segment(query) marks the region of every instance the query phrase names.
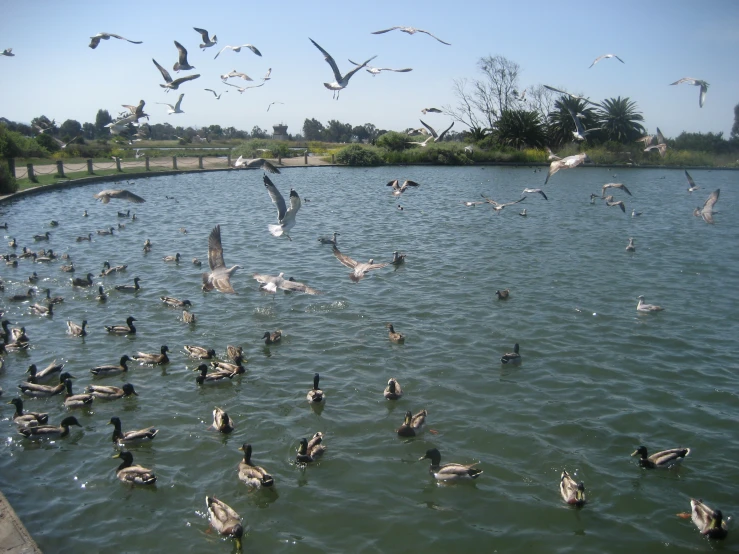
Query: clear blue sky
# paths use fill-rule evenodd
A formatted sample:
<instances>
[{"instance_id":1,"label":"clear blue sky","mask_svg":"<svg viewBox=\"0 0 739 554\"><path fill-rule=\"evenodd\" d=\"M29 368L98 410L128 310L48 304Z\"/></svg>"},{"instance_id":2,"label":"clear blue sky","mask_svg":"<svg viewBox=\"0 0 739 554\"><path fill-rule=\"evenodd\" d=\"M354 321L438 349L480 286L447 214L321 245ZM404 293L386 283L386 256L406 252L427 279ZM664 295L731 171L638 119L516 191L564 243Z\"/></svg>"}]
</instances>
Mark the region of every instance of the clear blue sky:
<instances>
[{"instance_id":1,"label":"clear blue sky","mask_svg":"<svg viewBox=\"0 0 739 554\"><path fill-rule=\"evenodd\" d=\"M61 124L66 118L93 122L99 107L115 115L122 104L135 104L143 98L152 123L169 121L172 125L197 126L212 124L249 130L255 125L271 130L273 124L284 122L293 134L301 131L304 118L315 118L324 123L333 118L354 125L369 123L394 131L417 126L421 108L453 104L452 79L476 77L476 61L487 54L501 55L521 64L523 87L545 83L598 99L626 95L638 103L651 133L658 125L666 136L675 136L682 131L730 133L734 107L739 101L739 1L602 2L505 2L468 0L464 2L432 1L317 2L151 1L104 2L73 1L4 2L0 24L0 50L11 46L16 57L0 57L0 116L25 123L42 113ZM331 70L309 37L331 53L342 71L349 71L348 57L359 62L377 54L372 66L414 68L411 73L356 74L337 102L322 83L333 80ZM170 70L177 58L173 40L183 43L200 77L167 94L158 85L163 81L151 58ZM258 80L271 66L273 78L263 87L242 93L221 83L219 76L235 68ZM426 29L453 45L448 47L421 33L411 36L397 31L373 36L371 32L396 25ZM698 87L668 84L688 75L711 83L704 108L698 108ZM88 49L89 37L103 30L144 42L136 45L113 39L101 42L97 50ZM218 45L201 52L195 25L218 35ZM228 51L213 59L220 47L254 43L264 55L260 58L245 49L238 54ZM179 92L185 92L181 115L169 115L154 102L176 102ZM588 70L594 57L612 52L626 61L605 60ZM433 115L429 123L444 126L449 116ZM205 88L228 92L218 101ZM266 113L271 101L285 102Z\"/></svg>"}]
</instances>

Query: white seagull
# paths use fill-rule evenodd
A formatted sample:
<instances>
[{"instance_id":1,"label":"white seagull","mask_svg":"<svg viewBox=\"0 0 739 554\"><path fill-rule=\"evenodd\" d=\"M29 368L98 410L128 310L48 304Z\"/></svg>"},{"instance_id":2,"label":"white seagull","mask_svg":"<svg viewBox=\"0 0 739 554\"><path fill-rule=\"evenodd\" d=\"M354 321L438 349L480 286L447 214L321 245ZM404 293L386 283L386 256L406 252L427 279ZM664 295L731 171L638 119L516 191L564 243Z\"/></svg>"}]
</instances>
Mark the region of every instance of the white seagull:
<instances>
[{"instance_id":1,"label":"white seagull","mask_svg":"<svg viewBox=\"0 0 739 554\"><path fill-rule=\"evenodd\" d=\"M395 30L399 30L410 35L417 33L423 33L428 35L440 42L446 45L451 45L451 44L440 39L431 33L427 31L420 29L412 27L396 26L391 27L391 28L370 33L373 34L381 34L389 32Z\"/></svg>"},{"instance_id":2,"label":"white seagull","mask_svg":"<svg viewBox=\"0 0 739 554\"><path fill-rule=\"evenodd\" d=\"M656 305L646 304L645 301L645 297L641 294L638 299L637 311L642 312L650 312L663 311L664 308Z\"/></svg>"},{"instance_id":3,"label":"white seagull","mask_svg":"<svg viewBox=\"0 0 739 554\"><path fill-rule=\"evenodd\" d=\"M248 76L248 75L244 73L238 72L235 69L230 72L222 75L220 76L223 81L226 81L228 78L237 77L247 81L253 81L253 79Z\"/></svg>"},{"instance_id":4,"label":"white seagull","mask_svg":"<svg viewBox=\"0 0 739 554\"><path fill-rule=\"evenodd\" d=\"M264 184L270 196L278 211L278 225L268 224L268 230L274 236L280 236L284 234L288 239L292 240L288 234L287 234L295 224L295 217L301 205L301 202L298 193L291 188L289 197L290 201L290 206L288 208L281 194L266 174L263 177Z\"/></svg>"},{"instance_id":5,"label":"white seagull","mask_svg":"<svg viewBox=\"0 0 739 554\"><path fill-rule=\"evenodd\" d=\"M242 266L236 265L230 268L226 268L223 256L223 252L220 229L220 225L216 225L209 235L208 246L208 260L211 272L202 274L203 283L202 288L209 291L215 289L225 293L236 293L230 282L230 276L238 269Z\"/></svg>"},{"instance_id":6,"label":"white seagull","mask_svg":"<svg viewBox=\"0 0 739 554\"><path fill-rule=\"evenodd\" d=\"M409 180L405 180L402 185L403 186L399 185L398 179L390 181L386 185L392 187L392 194L396 196L400 195L407 190L408 187L417 187L421 185L414 181Z\"/></svg>"},{"instance_id":7,"label":"white seagull","mask_svg":"<svg viewBox=\"0 0 739 554\"><path fill-rule=\"evenodd\" d=\"M442 113L442 110L437 108L431 107L433 108L425 108L421 110L421 113L425 114L428 113Z\"/></svg>"},{"instance_id":8,"label":"white seagull","mask_svg":"<svg viewBox=\"0 0 739 554\"><path fill-rule=\"evenodd\" d=\"M676 85L684 83L700 87L699 106L702 108L704 104L706 95L709 85L706 81L688 77L686 77L670 84L671 85Z\"/></svg>"},{"instance_id":9,"label":"white seagull","mask_svg":"<svg viewBox=\"0 0 739 554\"><path fill-rule=\"evenodd\" d=\"M218 94L212 89L210 89L206 88L205 91L209 91L213 93L216 99L219 100L221 97L223 93ZM225 91L223 92L227 92L229 91Z\"/></svg>"},{"instance_id":10,"label":"white seagull","mask_svg":"<svg viewBox=\"0 0 739 554\"><path fill-rule=\"evenodd\" d=\"M521 195L530 193L533 194L538 193L542 195L545 200L549 200L548 199L546 195L542 190L543 189L535 188L524 188Z\"/></svg>"},{"instance_id":11,"label":"white seagull","mask_svg":"<svg viewBox=\"0 0 739 554\"><path fill-rule=\"evenodd\" d=\"M414 141L406 141L407 144L411 144L423 147L426 147L429 142L429 141L434 140L434 136L430 135L422 142Z\"/></svg>"},{"instance_id":12,"label":"white seagull","mask_svg":"<svg viewBox=\"0 0 739 554\"><path fill-rule=\"evenodd\" d=\"M568 107L568 110L575 124L576 130L572 132L576 140L585 140L587 135L591 132L595 130L601 129L602 127L588 129L588 130L585 129L579 117Z\"/></svg>"},{"instance_id":13,"label":"white seagull","mask_svg":"<svg viewBox=\"0 0 739 554\"><path fill-rule=\"evenodd\" d=\"M284 103L277 101L273 101L268 105L267 112L269 111L272 105L276 104L280 104L284 105Z\"/></svg>"},{"instance_id":14,"label":"white seagull","mask_svg":"<svg viewBox=\"0 0 739 554\"><path fill-rule=\"evenodd\" d=\"M324 56L326 61L330 66L334 74L336 80L331 83L324 83L324 86L330 90L334 91L334 98L338 100L340 91L347 86L351 77L358 71L365 66L377 56L374 56L367 60L362 64L357 66L352 70L342 76L335 61L331 55L313 40L309 38L309 39Z\"/></svg>"},{"instance_id":15,"label":"white seagull","mask_svg":"<svg viewBox=\"0 0 739 554\"><path fill-rule=\"evenodd\" d=\"M584 153L566 157L560 160L554 160L551 164L545 181L545 185L548 182L549 178L561 169L572 169L585 162L591 161L585 152Z\"/></svg>"},{"instance_id":16,"label":"white seagull","mask_svg":"<svg viewBox=\"0 0 739 554\"><path fill-rule=\"evenodd\" d=\"M405 72L409 72L413 70L412 68L395 69L389 68L378 68L370 66L366 66L366 71L374 76L381 73L382 71ZM351 60L347 60L351 63L356 66L362 65Z\"/></svg>"},{"instance_id":17,"label":"white seagull","mask_svg":"<svg viewBox=\"0 0 739 554\"><path fill-rule=\"evenodd\" d=\"M267 72L263 78L261 79L264 81L270 80L271 79L270 75L271 77L272 68L269 68Z\"/></svg>"},{"instance_id":18,"label":"white seagull","mask_svg":"<svg viewBox=\"0 0 739 554\"><path fill-rule=\"evenodd\" d=\"M127 190L117 190L107 189L93 195L93 197L99 200L104 204L109 203L110 199L116 199L127 200L136 203L144 203L145 199Z\"/></svg>"},{"instance_id":19,"label":"white seagull","mask_svg":"<svg viewBox=\"0 0 739 554\"><path fill-rule=\"evenodd\" d=\"M0 55L11 57L15 56L16 55L12 53L12 48L7 48L1 52L0 51Z\"/></svg>"},{"instance_id":20,"label":"white seagull","mask_svg":"<svg viewBox=\"0 0 739 554\"><path fill-rule=\"evenodd\" d=\"M99 33L92 37L89 46L91 49L95 49L99 44L101 39L104 40L109 40L110 38L114 38L124 40L134 44L141 44L143 41L135 41L127 39L119 35L111 33Z\"/></svg>"},{"instance_id":21,"label":"white seagull","mask_svg":"<svg viewBox=\"0 0 739 554\"><path fill-rule=\"evenodd\" d=\"M187 60L187 51L178 41L173 41L178 51L178 62L174 63L173 70L177 72L181 70L191 70L196 68L190 65Z\"/></svg>"},{"instance_id":22,"label":"white seagull","mask_svg":"<svg viewBox=\"0 0 739 554\"><path fill-rule=\"evenodd\" d=\"M240 157L234 162L233 167L236 168L242 167L251 168L259 168L270 173L276 174L280 173L279 169L270 162L264 158L246 159L242 156L238 156Z\"/></svg>"},{"instance_id":23,"label":"white seagull","mask_svg":"<svg viewBox=\"0 0 739 554\"><path fill-rule=\"evenodd\" d=\"M614 58L618 59L621 63L626 63L620 58L614 54L606 54L600 56L595 59L589 68L591 68L597 63L601 60L604 59Z\"/></svg>"},{"instance_id":24,"label":"white seagull","mask_svg":"<svg viewBox=\"0 0 739 554\"><path fill-rule=\"evenodd\" d=\"M180 109L181 103L185 93L181 93L175 105L167 104L169 103L164 103L156 102L156 104L167 105L169 108L168 115L175 114L186 113Z\"/></svg>"},{"instance_id":25,"label":"white seagull","mask_svg":"<svg viewBox=\"0 0 739 554\"><path fill-rule=\"evenodd\" d=\"M160 71L166 83L159 86L167 90L164 91L167 92L172 89L176 90L181 84L190 80L196 79L201 76L198 74L185 76L177 79L173 80L167 70L159 64L156 60L152 58L152 60L155 65Z\"/></svg>"},{"instance_id":26,"label":"white seagull","mask_svg":"<svg viewBox=\"0 0 739 554\"><path fill-rule=\"evenodd\" d=\"M620 189L627 193L629 196L633 196L625 185L621 183L607 183L602 186L602 192L601 197L605 199L605 191L610 188L615 188Z\"/></svg>"},{"instance_id":27,"label":"white seagull","mask_svg":"<svg viewBox=\"0 0 739 554\"><path fill-rule=\"evenodd\" d=\"M349 275L350 280L354 282L359 282L370 270L383 268L388 265L388 262L375 264L373 259L371 259L366 263L359 262L340 252L337 247L333 244L333 253L340 262L353 270Z\"/></svg>"},{"instance_id":28,"label":"white seagull","mask_svg":"<svg viewBox=\"0 0 739 554\"><path fill-rule=\"evenodd\" d=\"M260 51L253 45L249 44L246 44L238 46L232 46L228 45L223 47L214 58L215 59L225 50L229 49L235 52L240 52L242 48L247 48L257 55L261 57L262 55Z\"/></svg>"},{"instance_id":29,"label":"white seagull","mask_svg":"<svg viewBox=\"0 0 739 554\"><path fill-rule=\"evenodd\" d=\"M194 28L195 31L201 34L203 41L204 42L198 46L203 49L213 46L217 43L217 36L213 35L212 39L209 39L209 34L207 30L199 28Z\"/></svg>"},{"instance_id":30,"label":"white seagull","mask_svg":"<svg viewBox=\"0 0 739 554\"><path fill-rule=\"evenodd\" d=\"M284 278L284 273L280 272L278 276L274 276L263 274L254 274L252 277L260 283L260 289L271 293L275 293L279 289L287 291L292 291L301 292L312 295L316 295L321 294L321 292L306 285L293 280Z\"/></svg>"},{"instance_id":31,"label":"white seagull","mask_svg":"<svg viewBox=\"0 0 739 554\"><path fill-rule=\"evenodd\" d=\"M234 87L238 89L239 93L243 93L246 90L253 88L258 88L264 86L265 83L263 81L261 84L244 87L237 87L239 86L223 81L225 85Z\"/></svg>"},{"instance_id":32,"label":"white seagull","mask_svg":"<svg viewBox=\"0 0 739 554\"><path fill-rule=\"evenodd\" d=\"M708 198L705 202L702 208L700 206L694 210L694 215L697 217L701 217L706 223L713 224L713 212L714 214L713 208L719 198L720 193L720 189L717 189L711 193Z\"/></svg>"},{"instance_id":33,"label":"white seagull","mask_svg":"<svg viewBox=\"0 0 739 554\"><path fill-rule=\"evenodd\" d=\"M593 105L600 108L604 109L603 105L592 101L585 97L575 95L563 90L558 89L548 85L544 84L543 86L548 89L565 95L575 99L583 100L585 103Z\"/></svg>"},{"instance_id":34,"label":"white seagull","mask_svg":"<svg viewBox=\"0 0 739 554\"><path fill-rule=\"evenodd\" d=\"M431 126L419 119L419 120L431 133L433 137L435 142L439 142L443 139L446 134L453 126L454 122L447 128L439 134L434 130Z\"/></svg>"},{"instance_id":35,"label":"white seagull","mask_svg":"<svg viewBox=\"0 0 739 554\"><path fill-rule=\"evenodd\" d=\"M693 192L699 188L695 183L689 173L685 169L685 174L689 183L688 192Z\"/></svg>"}]
</instances>

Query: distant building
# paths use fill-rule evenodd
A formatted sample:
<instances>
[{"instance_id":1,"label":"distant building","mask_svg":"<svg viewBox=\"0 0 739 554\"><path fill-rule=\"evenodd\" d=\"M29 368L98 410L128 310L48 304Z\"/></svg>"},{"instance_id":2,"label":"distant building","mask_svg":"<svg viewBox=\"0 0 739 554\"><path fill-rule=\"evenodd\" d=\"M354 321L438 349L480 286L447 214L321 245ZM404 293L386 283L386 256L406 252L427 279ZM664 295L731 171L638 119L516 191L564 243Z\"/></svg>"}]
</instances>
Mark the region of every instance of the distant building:
<instances>
[{"instance_id":1,"label":"distant building","mask_svg":"<svg viewBox=\"0 0 739 554\"><path fill-rule=\"evenodd\" d=\"M288 140L287 125L282 124L278 124L273 126L273 139L278 140Z\"/></svg>"}]
</instances>

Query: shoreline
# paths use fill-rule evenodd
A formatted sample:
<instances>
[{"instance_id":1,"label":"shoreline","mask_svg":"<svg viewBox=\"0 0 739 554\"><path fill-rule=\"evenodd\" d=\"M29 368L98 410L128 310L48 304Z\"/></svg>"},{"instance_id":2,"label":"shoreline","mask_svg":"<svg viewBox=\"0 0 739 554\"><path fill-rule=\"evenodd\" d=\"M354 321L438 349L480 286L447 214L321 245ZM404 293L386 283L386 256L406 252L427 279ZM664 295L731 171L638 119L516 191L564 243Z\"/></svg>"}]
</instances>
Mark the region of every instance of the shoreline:
<instances>
[{"instance_id":1,"label":"shoreline","mask_svg":"<svg viewBox=\"0 0 739 554\"><path fill-rule=\"evenodd\" d=\"M3 493L0 490L0 550L5 554L40 554L42 552L27 530Z\"/></svg>"}]
</instances>

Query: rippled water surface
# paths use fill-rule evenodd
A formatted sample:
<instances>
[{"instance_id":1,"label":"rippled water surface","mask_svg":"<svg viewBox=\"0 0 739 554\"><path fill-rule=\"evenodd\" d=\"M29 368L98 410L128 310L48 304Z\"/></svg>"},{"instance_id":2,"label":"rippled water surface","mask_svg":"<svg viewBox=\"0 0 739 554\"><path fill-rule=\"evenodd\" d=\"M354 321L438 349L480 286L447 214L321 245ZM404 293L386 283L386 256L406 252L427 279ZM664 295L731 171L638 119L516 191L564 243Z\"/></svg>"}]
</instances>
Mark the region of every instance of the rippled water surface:
<instances>
[{"instance_id":1,"label":"rippled water surface","mask_svg":"<svg viewBox=\"0 0 739 554\"><path fill-rule=\"evenodd\" d=\"M133 383L141 396L109 402L75 414L84 427L55 442L30 442L16 433L10 405L0 412L0 486L44 551L229 552L234 546L208 530L204 495L217 495L244 516L246 552L435 552L468 551L585 552L738 550L736 534L717 546L703 539L689 521L676 518L695 496L735 517L739 508L737 338L739 334L736 171L692 171L701 189L690 196L683 171L587 168L559 172L545 188L549 201L536 194L497 215L486 206L464 207L483 193L501 202L519 198L524 187L540 187L546 174L529 168L392 167L375 169L295 168L272 178L285 197L292 186L305 201L289 239L271 237L265 228L277 218L258 171L220 172L133 180L117 184L148 199L145 204L97 203L91 195L111 184L90 185L0 204L0 219L20 244L40 249L31 236L51 230L50 248L71 254L79 275L99 272L103 262L128 265L127 272L94 280L111 291L108 304L97 304L94 290L73 288L60 260L46 265L23 260L16 269L2 265L5 294L0 305L13 326L25 326L33 346L27 352L6 354L0 380L7 403L31 362L43 367L55 358L66 361L77 392L93 381L88 368L136 352L171 347L171 363L164 369L133 365L126 376L94 379L95 384ZM116 480L109 419L117 414L126 430L154 426L161 430L152 443L131 448L137 463L153 469L159 478L155 489L131 488ZM227 343L244 346L248 372L223 386L198 387L183 344L207 345L224 356ZM200 292L200 271L189 262L194 256L207 261L207 236L216 223L221 225L226 264L241 264L232 281L239 295ZM378 270L356 285L319 237L335 231L342 251L359 260L389 260L394 249L408 253L405 265ZM418 459L431 446L440 449L443 462L478 463L484 474L474 482L439 487ZM8 295L28 289L24 280L34 269L41 277L38 287L66 297L51 320L30 314L28 303L9 302ZM628 455L641 443L653 451L687 445L693 450L680 469L642 471ZM275 475L275 491L250 491L237 479L238 446L251 442L254 460ZM324 292L319 296L260 293L254 272L289 275ZM322 430L328 450L321 462L303 470L293 464L298 439ZM557 487L564 468L585 482L589 505L578 511L563 505ZM427 431L407 441L394 434L406 410L428 409ZM634 197L615 191L628 211L589 202L589 195L610 181L625 182ZM191 299L198 322L190 327L158 300L164 294ZM236 420L236 431L225 437L209 428L213 406L222 406ZM61 397L26 401L27 410L47 411L55 424L66 416ZM691 213L716 187L722 190L713 226ZM317 371L327 398L324 409L313 410L304 398ZM129 314L138 319L135 337L108 336L103 325L122 324ZM399 378L406 395L398 402L385 401L381 393L389 376ZM394 199L386 181L409 178L423 184ZM518 368L503 367L498 359L518 341L524 362ZM94 236L91 244L74 238L121 222L127 227L111 237ZM67 336L65 320L90 321L85 340ZM666 307L662 313L636 315L636 296ZM259 337L275 328L284 331L282 344L266 348ZM139 275L143 289L136 295L111 290ZM385 323L408 335L404 346L389 343ZM131 208L138 220L120 220L115 213ZM498 302L493 292L510 288L510 300ZM182 254L180 265L164 263L163 255ZM636 239L636 253L624 252L629 237ZM148 255L141 250L146 237L155 245Z\"/></svg>"}]
</instances>

